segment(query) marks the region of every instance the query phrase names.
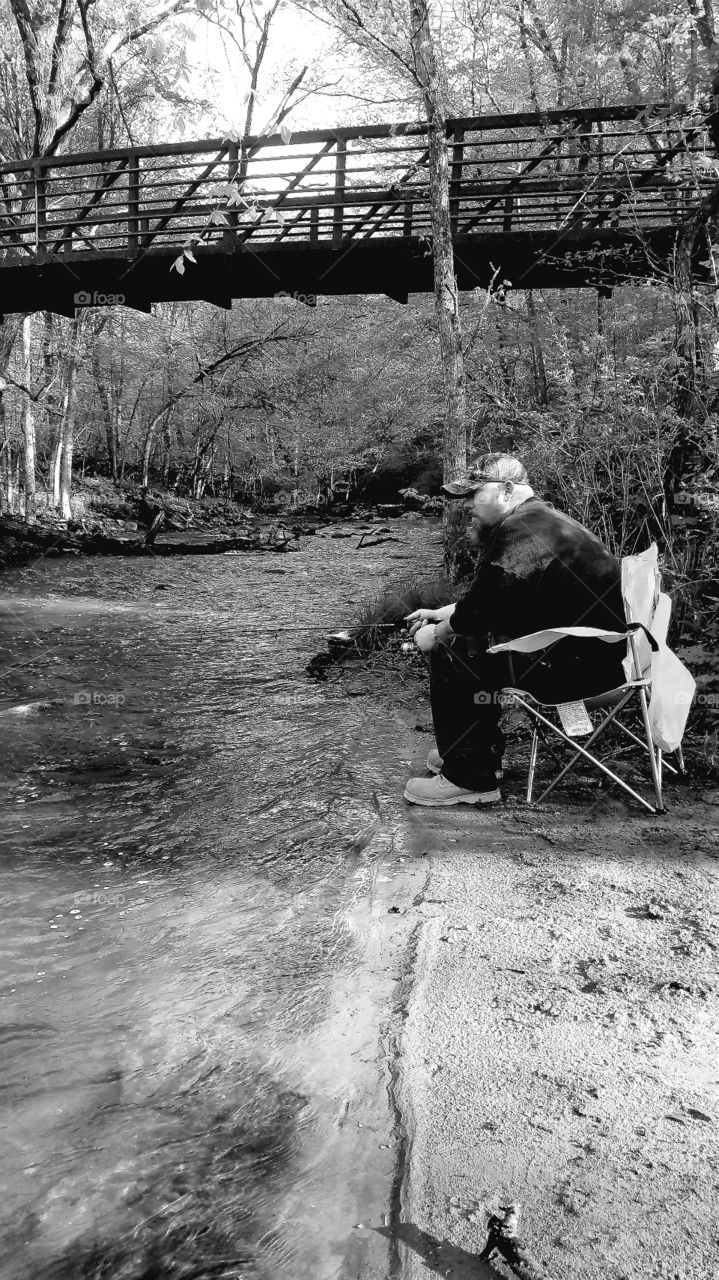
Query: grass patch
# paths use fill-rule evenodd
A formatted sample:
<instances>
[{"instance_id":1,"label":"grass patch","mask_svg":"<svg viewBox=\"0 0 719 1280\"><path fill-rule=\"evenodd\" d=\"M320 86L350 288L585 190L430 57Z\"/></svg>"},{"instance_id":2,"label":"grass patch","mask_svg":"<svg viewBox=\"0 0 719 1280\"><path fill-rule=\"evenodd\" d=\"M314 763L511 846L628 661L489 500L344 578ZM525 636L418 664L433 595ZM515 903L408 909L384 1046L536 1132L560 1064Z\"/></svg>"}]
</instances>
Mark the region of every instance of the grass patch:
<instances>
[{"instance_id":1,"label":"grass patch","mask_svg":"<svg viewBox=\"0 0 719 1280\"><path fill-rule=\"evenodd\" d=\"M387 587L379 596L369 597L360 607L357 624L352 629L352 635L361 646L369 649L381 646L389 640L396 631L404 628L406 616L420 607L429 608L438 608L457 599L460 589L446 578L441 576L425 580L414 577L402 581L395 586Z\"/></svg>"}]
</instances>

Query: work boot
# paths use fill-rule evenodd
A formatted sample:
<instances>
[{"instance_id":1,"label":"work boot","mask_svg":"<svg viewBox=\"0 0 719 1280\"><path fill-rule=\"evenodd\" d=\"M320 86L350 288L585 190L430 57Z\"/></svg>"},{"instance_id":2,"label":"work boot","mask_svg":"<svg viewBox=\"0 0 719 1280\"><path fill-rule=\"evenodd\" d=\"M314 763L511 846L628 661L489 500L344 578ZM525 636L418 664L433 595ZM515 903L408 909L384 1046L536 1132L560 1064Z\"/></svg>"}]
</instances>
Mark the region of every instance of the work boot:
<instances>
[{"instance_id":1,"label":"work boot","mask_svg":"<svg viewBox=\"0 0 719 1280\"><path fill-rule=\"evenodd\" d=\"M498 789L490 784L496 780L487 776L486 788L478 791L464 788L455 785L440 773L431 778L409 778L403 796L408 802L428 807L441 807L461 804L486 805L501 802L501 795Z\"/></svg>"}]
</instances>

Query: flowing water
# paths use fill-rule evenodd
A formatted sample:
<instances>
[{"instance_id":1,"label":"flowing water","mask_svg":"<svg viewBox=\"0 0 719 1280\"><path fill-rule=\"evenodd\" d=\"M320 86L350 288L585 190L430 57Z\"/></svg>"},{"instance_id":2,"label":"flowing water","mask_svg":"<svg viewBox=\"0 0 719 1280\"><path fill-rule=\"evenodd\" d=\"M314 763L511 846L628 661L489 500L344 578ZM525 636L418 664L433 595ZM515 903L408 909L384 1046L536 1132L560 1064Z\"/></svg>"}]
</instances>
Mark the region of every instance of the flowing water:
<instances>
[{"instance_id":1,"label":"flowing water","mask_svg":"<svg viewBox=\"0 0 719 1280\"><path fill-rule=\"evenodd\" d=\"M366 895L377 860L396 841L406 763L399 760L401 725L371 695L347 699L340 685L313 684L303 669L328 632L351 620L362 598L427 563L428 527L396 522L402 543L365 552L326 537L306 540L298 554L142 559L61 559L6 573L3 588L2 815L0 981L0 1114L2 1121L2 1280L148 1280L155 1276L241 1276L323 1280L343 1275L353 1205L347 1189L327 1187L336 1073L329 1028L340 992L364 975L352 910Z\"/></svg>"}]
</instances>

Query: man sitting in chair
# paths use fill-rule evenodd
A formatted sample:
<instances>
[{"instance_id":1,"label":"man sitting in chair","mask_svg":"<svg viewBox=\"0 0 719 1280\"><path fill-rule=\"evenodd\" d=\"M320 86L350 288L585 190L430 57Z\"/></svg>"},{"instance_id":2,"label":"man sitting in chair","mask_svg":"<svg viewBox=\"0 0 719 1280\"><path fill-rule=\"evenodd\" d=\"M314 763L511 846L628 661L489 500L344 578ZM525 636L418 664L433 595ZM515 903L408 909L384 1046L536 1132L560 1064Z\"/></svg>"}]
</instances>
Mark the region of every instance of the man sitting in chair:
<instances>
[{"instance_id":1,"label":"man sitting in chair","mask_svg":"<svg viewBox=\"0 0 719 1280\"><path fill-rule=\"evenodd\" d=\"M408 616L415 642L429 657L431 704L436 743L426 762L434 777L409 779L404 795L409 802L427 806L494 803L502 798L497 787L497 772L501 767L503 740L499 724L502 709L498 694L504 686L518 686L546 702L566 702L603 693L624 683L623 647L596 639L566 638L531 655L492 655L486 653L489 645L553 627L584 626L624 632L627 626L622 599L620 563L590 531L535 496L522 463L512 455L496 453L477 457L462 480L441 486L445 497L463 501L471 523L470 542L479 549L473 583L457 602L436 610L420 608Z\"/></svg>"}]
</instances>

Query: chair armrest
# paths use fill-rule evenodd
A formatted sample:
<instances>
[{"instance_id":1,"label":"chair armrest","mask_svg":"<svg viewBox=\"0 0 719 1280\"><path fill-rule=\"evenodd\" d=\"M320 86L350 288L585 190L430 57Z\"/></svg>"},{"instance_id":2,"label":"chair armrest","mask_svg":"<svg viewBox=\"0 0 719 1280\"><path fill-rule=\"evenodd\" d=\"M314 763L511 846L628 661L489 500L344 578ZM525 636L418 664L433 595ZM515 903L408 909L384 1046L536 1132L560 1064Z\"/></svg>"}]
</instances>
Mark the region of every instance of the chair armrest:
<instances>
[{"instance_id":1,"label":"chair armrest","mask_svg":"<svg viewBox=\"0 0 719 1280\"><path fill-rule=\"evenodd\" d=\"M581 639L601 639L608 643L616 643L627 640L629 631L619 632L579 626L580 627L560 627L528 634L503 643L491 645L486 652L493 654L509 651L531 653L555 643L564 638L571 637Z\"/></svg>"}]
</instances>

